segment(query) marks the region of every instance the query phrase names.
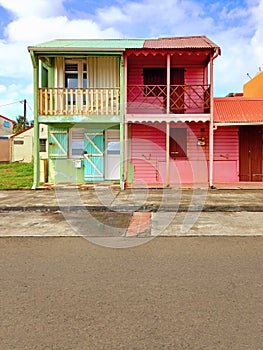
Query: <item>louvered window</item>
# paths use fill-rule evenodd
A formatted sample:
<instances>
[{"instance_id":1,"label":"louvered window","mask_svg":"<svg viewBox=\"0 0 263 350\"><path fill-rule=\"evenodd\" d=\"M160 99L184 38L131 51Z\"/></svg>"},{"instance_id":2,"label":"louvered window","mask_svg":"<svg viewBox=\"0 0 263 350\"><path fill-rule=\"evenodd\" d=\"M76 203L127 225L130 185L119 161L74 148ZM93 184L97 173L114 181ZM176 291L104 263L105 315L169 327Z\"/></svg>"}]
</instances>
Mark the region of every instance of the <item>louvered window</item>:
<instances>
[{"instance_id":1,"label":"louvered window","mask_svg":"<svg viewBox=\"0 0 263 350\"><path fill-rule=\"evenodd\" d=\"M70 154L71 158L76 158L83 157L84 145L84 129L82 128L72 128L70 132L70 146L71 144L70 150Z\"/></svg>"}]
</instances>

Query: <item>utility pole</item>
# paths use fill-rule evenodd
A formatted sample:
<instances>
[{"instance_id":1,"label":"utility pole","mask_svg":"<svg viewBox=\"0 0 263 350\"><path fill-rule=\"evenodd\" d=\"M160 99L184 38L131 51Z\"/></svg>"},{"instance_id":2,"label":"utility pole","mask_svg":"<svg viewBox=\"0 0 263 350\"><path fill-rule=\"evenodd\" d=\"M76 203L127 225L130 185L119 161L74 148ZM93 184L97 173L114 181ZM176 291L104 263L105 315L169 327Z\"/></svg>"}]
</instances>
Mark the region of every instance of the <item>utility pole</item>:
<instances>
[{"instance_id":1,"label":"utility pole","mask_svg":"<svg viewBox=\"0 0 263 350\"><path fill-rule=\"evenodd\" d=\"M26 99L24 99L23 102L24 107L23 122L23 130L27 129L26 128Z\"/></svg>"}]
</instances>

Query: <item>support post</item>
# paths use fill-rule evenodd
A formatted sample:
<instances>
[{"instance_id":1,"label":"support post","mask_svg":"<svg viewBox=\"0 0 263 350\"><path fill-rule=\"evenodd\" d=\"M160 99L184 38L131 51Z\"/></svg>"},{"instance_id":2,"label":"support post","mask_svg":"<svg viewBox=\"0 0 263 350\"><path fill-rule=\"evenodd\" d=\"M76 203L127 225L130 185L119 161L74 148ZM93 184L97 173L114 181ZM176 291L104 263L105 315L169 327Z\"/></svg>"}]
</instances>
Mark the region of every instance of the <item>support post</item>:
<instances>
[{"instance_id":1,"label":"support post","mask_svg":"<svg viewBox=\"0 0 263 350\"><path fill-rule=\"evenodd\" d=\"M125 107L124 109L125 103L125 87L124 89L125 83L124 64L124 60L122 55L120 58L119 66L120 74L120 186L121 190L124 190L125 186L125 177L124 164L125 160L124 156L125 142L124 129L125 111Z\"/></svg>"},{"instance_id":2,"label":"support post","mask_svg":"<svg viewBox=\"0 0 263 350\"><path fill-rule=\"evenodd\" d=\"M170 185L170 122L167 122L166 125L166 187L169 187Z\"/></svg>"},{"instance_id":3,"label":"support post","mask_svg":"<svg viewBox=\"0 0 263 350\"><path fill-rule=\"evenodd\" d=\"M213 58L211 54L210 59L210 115L209 134L209 185L211 189L213 186L213 162L214 144L213 123L214 116L214 112L213 93Z\"/></svg>"},{"instance_id":4,"label":"support post","mask_svg":"<svg viewBox=\"0 0 263 350\"><path fill-rule=\"evenodd\" d=\"M168 52L167 57L167 91L166 108L166 113L169 114L170 110L170 55Z\"/></svg>"},{"instance_id":5,"label":"support post","mask_svg":"<svg viewBox=\"0 0 263 350\"><path fill-rule=\"evenodd\" d=\"M39 155L39 132L38 111L38 98L39 76L39 66L38 59L31 50L30 52L31 58L33 66L33 75L34 97L34 171L33 184L32 189L35 189L39 187L40 177L39 170L40 172Z\"/></svg>"}]
</instances>

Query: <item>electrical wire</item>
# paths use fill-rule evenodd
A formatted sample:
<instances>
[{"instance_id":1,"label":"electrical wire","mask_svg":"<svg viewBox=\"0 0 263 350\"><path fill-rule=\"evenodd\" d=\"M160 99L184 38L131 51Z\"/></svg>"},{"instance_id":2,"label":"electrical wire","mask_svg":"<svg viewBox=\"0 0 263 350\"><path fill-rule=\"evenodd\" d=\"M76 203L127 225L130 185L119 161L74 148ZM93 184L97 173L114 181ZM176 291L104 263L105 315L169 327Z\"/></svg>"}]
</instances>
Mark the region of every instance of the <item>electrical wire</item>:
<instances>
[{"instance_id":1,"label":"electrical wire","mask_svg":"<svg viewBox=\"0 0 263 350\"><path fill-rule=\"evenodd\" d=\"M6 104L0 105L0 108L3 107L18 103L23 103L23 100L19 100L21 101L18 101Z\"/></svg>"}]
</instances>

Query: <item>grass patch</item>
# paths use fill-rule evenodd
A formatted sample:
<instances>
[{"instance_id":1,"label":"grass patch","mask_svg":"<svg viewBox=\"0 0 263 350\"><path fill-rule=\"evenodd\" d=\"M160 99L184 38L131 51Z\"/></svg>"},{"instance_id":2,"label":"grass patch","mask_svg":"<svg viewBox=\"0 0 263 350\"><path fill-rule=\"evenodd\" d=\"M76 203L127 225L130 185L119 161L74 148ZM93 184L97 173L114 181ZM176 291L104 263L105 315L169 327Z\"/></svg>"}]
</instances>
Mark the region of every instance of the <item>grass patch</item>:
<instances>
[{"instance_id":1,"label":"grass patch","mask_svg":"<svg viewBox=\"0 0 263 350\"><path fill-rule=\"evenodd\" d=\"M0 164L0 188L3 189L27 188L31 188L33 183L33 163L12 163L8 164Z\"/></svg>"}]
</instances>

